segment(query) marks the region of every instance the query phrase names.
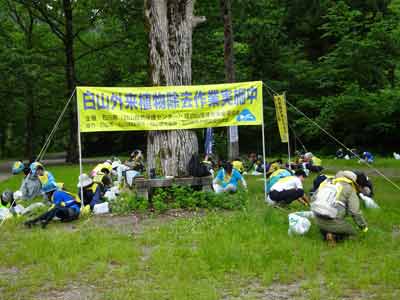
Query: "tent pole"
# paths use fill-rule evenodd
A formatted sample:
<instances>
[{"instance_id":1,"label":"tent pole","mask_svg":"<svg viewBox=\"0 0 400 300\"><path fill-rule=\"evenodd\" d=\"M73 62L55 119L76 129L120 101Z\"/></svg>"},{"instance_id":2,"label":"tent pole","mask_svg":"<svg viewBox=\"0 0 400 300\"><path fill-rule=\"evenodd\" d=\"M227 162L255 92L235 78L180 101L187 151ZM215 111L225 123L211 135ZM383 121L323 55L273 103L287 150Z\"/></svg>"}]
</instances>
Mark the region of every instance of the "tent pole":
<instances>
[{"instance_id":1,"label":"tent pole","mask_svg":"<svg viewBox=\"0 0 400 300\"><path fill-rule=\"evenodd\" d=\"M76 94L77 115L77 132L78 142L79 162L79 173L80 171L79 178L79 184L80 182L80 178L83 172L82 159L82 148L81 141L80 122L80 113L79 109L78 98ZM83 193L83 187L81 183L80 185L80 190L81 208L85 207L84 206Z\"/></svg>"},{"instance_id":2,"label":"tent pole","mask_svg":"<svg viewBox=\"0 0 400 300\"><path fill-rule=\"evenodd\" d=\"M265 196L264 200L265 202L267 198L266 183L267 178L266 177L266 159L265 142L265 136L264 123L264 119L263 117L262 128L262 139L263 157L263 173L264 179L263 183L264 195Z\"/></svg>"},{"instance_id":3,"label":"tent pole","mask_svg":"<svg viewBox=\"0 0 400 300\"><path fill-rule=\"evenodd\" d=\"M290 140L290 136L288 123L289 123L287 111L287 109L286 108L286 112L287 124L286 122L287 129L286 127L287 137L288 141L287 141L288 159L288 166L289 170L292 170L291 165L291 157ZM286 102L286 93L284 93L285 106L287 107Z\"/></svg>"}]
</instances>

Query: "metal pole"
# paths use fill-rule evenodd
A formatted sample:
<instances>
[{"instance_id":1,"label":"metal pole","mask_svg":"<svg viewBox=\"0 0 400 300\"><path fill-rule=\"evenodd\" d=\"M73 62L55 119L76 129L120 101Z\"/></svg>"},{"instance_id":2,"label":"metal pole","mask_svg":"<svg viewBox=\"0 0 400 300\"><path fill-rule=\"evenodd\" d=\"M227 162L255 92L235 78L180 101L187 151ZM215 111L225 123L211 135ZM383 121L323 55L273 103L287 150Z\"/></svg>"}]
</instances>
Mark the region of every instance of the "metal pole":
<instances>
[{"instance_id":1,"label":"metal pole","mask_svg":"<svg viewBox=\"0 0 400 300\"><path fill-rule=\"evenodd\" d=\"M264 123L264 119L263 117L262 128L262 139L263 157L263 164L264 182L263 186L265 198L264 199L265 202L267 198L266 183L267 178L266 177L266 163L265 156L266 158L265 147L265 138Z\"/></svg>"},{"instance_id":2,"label":"metal pole","mask_svg":"<svg viewBox=\"0 0 400 300\"><path fill-rule=\"evenodd\" d=\"M287 141L288 157L288 162L289 170L292 170L291 166L291 162L290 143L290 137L288 125L289 122L288 117L286 101L286 93L284 93L284 97L286 109L286 117L287 119L286 128L288 143Z\"/></svg>"},{"instance_id":3,"label":"metal pole","mask_svg":"<svg viewBox=\"0 0 400 300\"><path fill-rule=\"evenodd\" d=\"M80 115L78 99L77 95L76 94L77 116L77 122L78 126L77 127L78 143L79 161L80 176L79 174L80 191L81 207L82 208L84 207L83 192L83 187L80 181L80 178L83 172L82 159L82 148L81 141L80 122Z\"/></svg>"}]
</instances>

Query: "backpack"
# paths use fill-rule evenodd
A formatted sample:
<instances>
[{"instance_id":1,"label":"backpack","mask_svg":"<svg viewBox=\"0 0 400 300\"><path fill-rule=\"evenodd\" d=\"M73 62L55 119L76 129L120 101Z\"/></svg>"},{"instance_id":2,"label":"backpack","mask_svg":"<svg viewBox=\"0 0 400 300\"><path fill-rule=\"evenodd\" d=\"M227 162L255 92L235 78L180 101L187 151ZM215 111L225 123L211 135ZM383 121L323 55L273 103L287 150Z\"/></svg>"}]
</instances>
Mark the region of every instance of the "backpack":
<instances>
[{"instance_id":1,"label":"backpack","mask_svg":"<svg viewBox=\"0 0 400 300\"><path fill-rule=\"evenodd\" d=\"M266 183L266 189L267 193L269 193L273 185L279 181L281 179L286 177L293 176L293 175L289 170L283 169L279 169L274 172L273 172L269 178Z\"/></svg>"},{"instance_id":2,"label":"backpack","mask_svg":"<svg viewBox=\"0 0 400 300\"><path fill-rule=\"evenodd\" d=\"M188 165L188 170L190 175L194 177L203 177L208 176L211 174L210 173L207 166L201 162L198 155L197 154L193 154L191 158Z\"/></svg>"},{"instance_id":3,"label":"backpack","mask_svg":"<svg viewBox=\"0 0 400 300\"><path fill-rule=\"evenodd\" d=\"M337 217L339 212L339 207L347 207L343 202L337 200L341 192L343 187L339 183L335 183L332 179L326 179L319 187L316 192L314 200L311 204L311 210L317 215L328 218L333 219Z\"/></svg>"}]
</instances>

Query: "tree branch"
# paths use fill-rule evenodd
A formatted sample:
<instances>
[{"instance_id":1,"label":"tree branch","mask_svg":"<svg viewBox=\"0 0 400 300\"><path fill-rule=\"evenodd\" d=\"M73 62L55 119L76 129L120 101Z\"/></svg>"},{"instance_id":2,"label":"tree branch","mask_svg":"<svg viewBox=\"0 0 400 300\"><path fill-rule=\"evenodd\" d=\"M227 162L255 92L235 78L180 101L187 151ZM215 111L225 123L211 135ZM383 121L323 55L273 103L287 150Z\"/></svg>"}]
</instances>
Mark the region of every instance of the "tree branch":
<instances>
[{"instance_id":1,"label":"tree branch","mask_svg":"<svg viewBox=\"0 0 400 300\"><path fill-rule=\"evenodd\" d=\"M192 24L193 28L194 28L202 23L206 22L206 20L207 20L205 16L193 16Z\"/></svg>"},{"instance_id":2,"label":"tree branch","mask_svg":"<svg viewBox=\"0 0 400 300\"><path fill-rule=\"evenodd\" d=\"M102 50L113 47L114 46L118 43L119 43L125 40L128 37L123 37L123 38L116 40L113 41L109 43L103 45L96 48L91 47L91 49L90 50L83 53L76 58L75 61L77 61L85 57L86 56Z\"/></svg>"}]
</instances>

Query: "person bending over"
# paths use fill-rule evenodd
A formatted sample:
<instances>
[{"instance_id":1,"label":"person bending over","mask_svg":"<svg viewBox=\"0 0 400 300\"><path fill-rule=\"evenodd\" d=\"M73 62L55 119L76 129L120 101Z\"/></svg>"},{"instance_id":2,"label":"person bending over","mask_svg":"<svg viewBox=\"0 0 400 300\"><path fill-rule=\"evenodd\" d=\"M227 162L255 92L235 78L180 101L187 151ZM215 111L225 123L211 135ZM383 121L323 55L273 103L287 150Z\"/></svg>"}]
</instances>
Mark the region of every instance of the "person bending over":
<instances>
[{"instance_id":1,"label":"person bending over","mask_svg":"<svg viewBox=\"0 0 400 300\"><path fill-rule=\"evenodd\" d=\"M313 197L311 205L311 209L314 213L316 223L325 239L332 244L347 237L356 235L356 231L352 225L346 221L346 216L351 216L359 228L364 232L368 231L367 223L362 214L360 207L360 202L357 194L362 191L362 173L356 173L352 171L339 171L333 179L328 179L321 184Z\"/></svg>"},{"instance_id":2,"label":"person bending over","mask_svg":"<svg viewBox=\"0 0 400 300\"><path fill-rule=\"evenodd\" d=\"M72 221L78 218L80 213L80 202L79 198L67 192L62 190L58 190L55 182L49 182L43 186L42 190L52 202L52 205L49 210L45 213L34 219L25 222L26 226L30 227L39 223L40 223L44 229L50 221L55 217L60 218L62 222L67 222Z\"/></svg>"},{"instance_id":3,"label":"person bending over","mask_svg":"<svg viewBox=\"0 0 400 300\"><path fill-rule=\"evenodd\" d=\"M307 199L304 192L303 183L304 180L307 176L304 170L299 169L295 172L294 176L290 176L279 179L271 188L268 197L270 198L266 201L269 203L280 204L285 204L283 205L289 204L296 200L298 200L303 203L308 203Z\"/></svg>"}]
</instances>

